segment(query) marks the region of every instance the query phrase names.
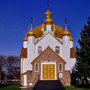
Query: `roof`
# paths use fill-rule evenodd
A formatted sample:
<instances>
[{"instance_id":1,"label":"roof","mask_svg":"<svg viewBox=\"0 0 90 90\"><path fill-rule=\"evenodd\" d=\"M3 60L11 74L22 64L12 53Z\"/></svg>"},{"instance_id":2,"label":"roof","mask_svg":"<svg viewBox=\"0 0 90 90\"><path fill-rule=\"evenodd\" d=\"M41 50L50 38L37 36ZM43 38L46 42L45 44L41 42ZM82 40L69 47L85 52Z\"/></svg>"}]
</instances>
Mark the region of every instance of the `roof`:
<instances>
[{"instance_id":1,"label":"roof","mask_svg":"<svg viewBox=\"0 0 90 90\"><path fill-rule=\"evenodd\" d=\"M27 41L28 39L26 34L25 37L24 36L23 41Z\"/></svg>"},{"instance_id":2,"label":"roof","mask_svg":"<svg viewBox=\"0 0 90 90\"><path fill-rule=\"evenodd\" d=\"M33 31L34 31L35 38L38 38L43 36L43 33L42 28L44 28L45 24L42 24L40 25L36 27L35 27ZM55 37L62 38L63 34L63 30L60 26L53 24L51 25L54 26L55 29L54 32Z\"/></svg>"},{"instance_id":3,"label":"roof","mask_svg":"<svg viewBox=\"0 0 90 90\"><path fill-rule=\"evenodd\" d=\"M20 53L20 58L27 58L27 48L23 48L22 46L21 55Z\"/></svg>"},{"instance_id":4,"label":"roof","mask_svg":"<svg viewBox=\"0 0 90 90\"><path fill-rule=\"evenodd\" d=\"M70 47L70 58L76 58L76 54L75 49L73 46L71 49Z\"/></svg>"},{"instance_id":5,"label":"roof","mask_svg":"<svg viewBox=\"0 0 90 90\"><path fill-rule=\"evenodd\" d=\"M40 52L42 53L38 55L31 63L32 65L34 61L38 58L49 48L51 49L51 52L52 50L55 54L56 55L65 63L67 62L57 54L52 48L48 46L43 52Z\"/></svg>"},{"instance_id":6,"label":"roof","mask_svg":"<svg viewBox=\"0 0 90 90\"><path fill-rule=\"evenodd\" d=\"M38 40L39 41L34 44L36 44L42 40L48 33L55 38L59 43L64 44L53 35L49 32L42 37L42 38Z\"/></svg>"},{"instance_id":7,"label":"roof","mask_svg":"<svg viewBox=\"0 0 90 90\"><path fill-rule=\"evenodd\" d=\"M42 29L44 25L45 24L42 24L40 25L36 27L35 27L33 31L34 31L35 38L38 38L43 36L43 32Z\"/></svg>"},{"instance_id":8,"label":"roof","mask_svg":"<svg viewBox=\"0 0 90 90\"><path fill-rule=\"evenodd\" d=\"M55 24L53 24L53 25L55 29L54 33L55 37L62 38L63 34L64 31L63 31L62 27L59 26Z\"/></svg>"}]
</instances>

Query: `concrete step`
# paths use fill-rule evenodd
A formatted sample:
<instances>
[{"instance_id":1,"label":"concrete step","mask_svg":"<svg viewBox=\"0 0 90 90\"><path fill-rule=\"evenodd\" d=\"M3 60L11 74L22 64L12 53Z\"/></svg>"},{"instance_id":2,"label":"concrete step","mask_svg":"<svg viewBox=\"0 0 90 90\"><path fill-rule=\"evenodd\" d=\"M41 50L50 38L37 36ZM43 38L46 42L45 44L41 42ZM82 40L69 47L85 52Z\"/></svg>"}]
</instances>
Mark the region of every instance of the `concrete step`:
<instances>
[{"instance_id":1,"label":"concrete step","mask_svg":"<svg viewBox=\"0 0 90 90\"><path fill-rule=\"evenodd\" d=\"M36 84L34 88L32 89L35 90L65 90L65 89L62 84L59 80L39 80Z\"/></svg>"}]
</instances>

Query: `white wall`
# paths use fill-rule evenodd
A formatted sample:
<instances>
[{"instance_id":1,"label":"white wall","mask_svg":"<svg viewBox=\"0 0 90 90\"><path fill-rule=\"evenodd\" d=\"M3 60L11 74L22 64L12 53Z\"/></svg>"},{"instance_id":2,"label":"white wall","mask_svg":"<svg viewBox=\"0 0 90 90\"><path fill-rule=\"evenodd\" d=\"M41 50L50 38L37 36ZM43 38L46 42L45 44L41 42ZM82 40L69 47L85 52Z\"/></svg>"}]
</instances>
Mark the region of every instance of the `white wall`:
<instances>
[{"instance_id":1,"label":"white wall","mask_svg":"<svg viewBox=\"0 0 90 90\"><path fill-rule=\"evenodd\" d=\"M35 45L34 45L35 44L35 37L34 36L30 36L28 37L28 43L27 43L28 45L27 45L27 65L28 65L27 67L27 70L29 68L30 70L32 70L32 66L31 63L34 59L35 58ZM28 64L29 64L29 65ZM29 66L29 67L28 67Z\"/></svg>"},{"instance_id":2,"label":"white wall","mask_svg":"<svg viewBox=\"0 0 90 90\"><path fill-rule=\"evenodd\" d=\"M38 56L38 46L42 46L42 51L45 50L49 45L55 52L55 47L58 46L60 47L60 54L59 55L67 62L65 66L65 70L71 70L73 67L76 61L76 58L70 59L70 49L73 45L73 42L69 41L69 37L67 36L62 39L63 43L62 45L59 41L58 41L49 33L39 41L35 46L35 43L34 45L35 39L34 37L30 37L28 38L27 47L27 52L28 58L27 59L23 59L23 73L26 72L28 71L26 70L32 70L32 66L31 62Z\"/></svg>"},{"instance_id":3,"label":"white wall","mask_svg":"<svg viewBox=\"0 0 90 90\"><path fill-rule=\"evenodd\" d=\"M27 86L27 75L24 75L24 86Z\"/></svg>"},{"instance_id":4,"label":"white wall","mask_svg":"<svg viewBox=\"0 0 90 90\"><path fill-rule=\"evenodd\" d=\"M71 71L74 67L76 62L76 58L72 58L70 59L70 63Z\"/></svg>"},{"instance_id":5,"label":"white wall","mask_svg":"<svg viewBox=\"0 0 90 90\"><path fill-rule=\"evenodd\" d=\"M27 70L32 70L32 65L30 60L24 58L23 61L23 73L27 72Z\"/></svg>"},{"instance_id":6,"label":"white wall","mask_svg":"<svg viewBox=\"0 0 90 90\"><path fill-rule=\"evenodd\" d=\"M65 70L70 70L70 61L69 63L70 59L70 45L67 43L68 44L64 43L63 46L63 59L66 61Z\"/></svg>"},{"instance_id":7,"label":"white wall","mask_svg":"<svg viewBox=\"0 0 90 90\"><path fill-rule=\"evenodd\" d=\"M59 54L62 58L62 44L58 41L50 34L48 33L44 38L35 45L35 57L39 56L38 55L38 46L42 46L42 51L45 50L49 45L55 52L55 47L58 46L60 47L60 54Z\"/></svg>"},{"instance_id":8,"label":"white wall","mask_svg":"<svg viewBox=\"0 0 90 90\"><path fill-rule=\"evenodd\" d=\"M70 39L70 37L68 36L63 36L63 43L69 43Z\"/></svg>"},{"instance_id":9,"label":"white wall","mask_svg":"<svg viewBox=\"0 0 90 90\"><path fill-rule=\"evenodd\" d=\"M73 41L70 41L70 48L74 47L73 46Z\"/></svg>"},{"instance_id":10,"label":"white wall","mask_svg":"<svg viewBox=\"0 0 90 90\"><path fill-rule=\"evenodd\" d=\"M63 59L66 61L65 70L71 70L71 66L70 53L70 37L68 36L63 36Z\"/></svg>"},{"instance_id":11,"label":"white wall","mask_svg":"<svg viewBox=\"0 0 90 90\"><path fill-rule=\"evenodd\" d=\"M23 41L23 47L26 48L27 48L27 41Z\"/></svg>"},{"instance_id":12,"label":"white wall","mask_svg":"<svg viewBox=\"0 0 90 90\"><path fill-rule=\"evenodd\" d=\"M48 31L51 32L51 25L46 25L46 27L47 33Z\"/></svg>"},{"instance_id":13,"label":"white wall","mask_svg":"<svg viewBox=\"0 0 90 90\"><path fill-rule=\"evenodd\" d=\"M52 30L52 25L46 25L46 31L44 31L44 35L49 32L51 32L54 36L54 29L52 32L51 28Z\"/></svg>"}]
</instances>

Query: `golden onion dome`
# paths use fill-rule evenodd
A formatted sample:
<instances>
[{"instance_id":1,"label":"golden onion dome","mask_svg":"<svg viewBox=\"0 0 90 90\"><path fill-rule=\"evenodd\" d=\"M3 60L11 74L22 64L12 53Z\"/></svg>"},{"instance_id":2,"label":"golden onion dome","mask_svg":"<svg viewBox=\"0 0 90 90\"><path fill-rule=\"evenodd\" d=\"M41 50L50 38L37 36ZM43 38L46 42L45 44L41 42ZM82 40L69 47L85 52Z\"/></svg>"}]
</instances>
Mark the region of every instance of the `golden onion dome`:
<instances>
[{"instance_id":1,"label":"golden onion dome","mask_svg":"<svg viewBox=\"0 0 90 90\"><path fill-rule=\"evenodd\" d=\"M49 7L47 11L45 14L45 22L44 20L45 25L50 25L54 22L53 21L51 18L52 13L49 11Z\"/></svg>"},{"instance_id":2,"label":"golden onion dome","mask_svg":"<svg viewBox=\"0 0 90 90\"><path fill-rule=\"evenodd\" d=\"M45 24L42 24L34 28L33 33L34 31L35 38L38 38L43 36L43 33L42 28L44 28ZM63 30L60 26L53 24L52 25L54 28L54 36L60 38L62 38L63 34Z\"/></svg>"},{"instance_id":3,"label":"golden onion dome","mask_svg":"<svg viewBox=\"0 0 90 90\"><path fill-rule=\"evenodd\" d=\"M60 26L53 24L55 31L54 29L54 33L55 37L62 38L63 34L63 30Z\"/></svg>"},{"instance_id":4,"label":"golden onion dome","mask_svg":"<svg viewBox=\"0 0 90 90\"><path fill-rule=\"evenodd\" d=\"M34 31L35 38L38 38L43 36L43 32L42 29L44 26L44 24L42 24L34 28L33 33Z\"/></svg>"},{"instance_id":5,"label":"golden onion dome","mask_svg":"<svg viewBox=\"0 0 90 90\"><path fill-rule=\"evenodd\" d=\"M34 36L34 33L32 29L32 25L31 23L31 28L29 32L26 34L29 36Z\"/></svg>"},{"instance_id":6,"label":"golden onion dome","mask_svg":"<svg viewBox=\"0 0 90 90\"><path fill-rule=\"evenodd\" d=\"M70 41L73 41L73 39L71 35L70 36Z\"/></svg>"},{"instance_id":7,"label":"golden onion dome","mask_svg":"<svg viewBox=\"0 0 90 90\"><path fill-rule=\"evenodd\" d=\"M43 36L43 32L45 32L43 30L45 25L52 25L54 28L54 36L60 38L62 38L63 34L63 30L60 26L53 24L53 20L51 18L52 13L49 11L49 7L47 11L45 14L45 19L44 24L42 24L34 28L33 33L34 31L35 38L38 38Z\"/></svg>"},{"instance_id":8,"label":"golden onion dome","mask_svg":"<svg viewBox=\"0 0 90 90\"><path fill-rule=\"evenodd\" d=\"M63 33L63 36L70 36L70 33L67 29L67 24L65 24L65 29Z\"/></svg>"},{"instance_id":9,"label":"golden onion dome","mask_svg":"<svg viewBox=\"0 0 90 90\"><path fill-rule=\"evenodd\" d=\"M25 35L25 38L24 36L23 41L27 41L28 39L27 40L27 35Z\"/></svg>"}]
</instances>

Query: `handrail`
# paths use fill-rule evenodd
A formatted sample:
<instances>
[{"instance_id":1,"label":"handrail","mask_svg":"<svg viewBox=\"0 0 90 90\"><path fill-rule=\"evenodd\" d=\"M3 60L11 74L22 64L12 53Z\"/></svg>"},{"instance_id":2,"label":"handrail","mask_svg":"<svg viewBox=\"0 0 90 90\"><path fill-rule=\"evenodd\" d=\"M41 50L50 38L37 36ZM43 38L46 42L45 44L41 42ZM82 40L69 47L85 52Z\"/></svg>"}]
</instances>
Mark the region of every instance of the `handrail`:
<instances>
[{"instance_id":1,"label":"handrail","mask_svg":"<svg viewBox=\"0 0 90 90\"><path fill-rule=\"evenodd\" d=\"M59 79L60 74L58 74L58 80L60 80L60 81L65 88L65 81L62 77L60 78Z\"/></svg>"},{"instance_id":2,"label":"handrail","mask_svg":"<svg viewBox=\"0 0 90 90\"><path fill-rule=\"evenodd\" d=\"M32 83L33 86L33 88L39 79L39 73L35 78Z\"/></svg>"}]
</instances>

